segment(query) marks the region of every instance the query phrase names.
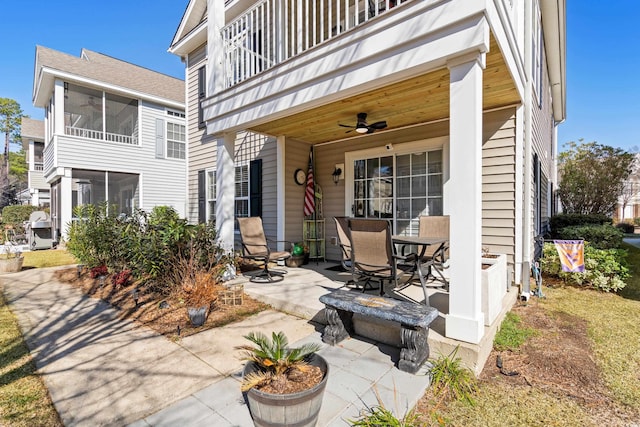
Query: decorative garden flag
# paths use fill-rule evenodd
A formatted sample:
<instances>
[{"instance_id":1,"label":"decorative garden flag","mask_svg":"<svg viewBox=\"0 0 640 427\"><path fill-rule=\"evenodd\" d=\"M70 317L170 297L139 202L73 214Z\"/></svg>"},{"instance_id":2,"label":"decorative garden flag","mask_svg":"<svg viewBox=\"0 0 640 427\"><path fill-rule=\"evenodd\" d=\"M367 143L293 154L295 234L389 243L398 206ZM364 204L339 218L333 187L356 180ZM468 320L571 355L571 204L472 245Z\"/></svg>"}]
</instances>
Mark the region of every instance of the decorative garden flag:
<instances>
[{"instance_id":1,"label":"decorative garden flag","mask_svg":"<svg viewBox=\"0 0 640 427\"><path fill-rule=\"evenodd\" d=\"M313 163L313 148L311 148L310 152L306 186L305 192L304 205L304 216L312 216L315 212L315 193L314 186Z\"/></svg>"},{"instance_id":2,"label":"decorative garden flag","mask_svg":"<svg viewBox=\"0 0 640 427\"><path fill-rule=\"evenodd\" d=\"M559 256L563 272L584 272L585 268L584 263L584 240L553 240L554 244L559 255Z\"/></svg>"}]
</instances>

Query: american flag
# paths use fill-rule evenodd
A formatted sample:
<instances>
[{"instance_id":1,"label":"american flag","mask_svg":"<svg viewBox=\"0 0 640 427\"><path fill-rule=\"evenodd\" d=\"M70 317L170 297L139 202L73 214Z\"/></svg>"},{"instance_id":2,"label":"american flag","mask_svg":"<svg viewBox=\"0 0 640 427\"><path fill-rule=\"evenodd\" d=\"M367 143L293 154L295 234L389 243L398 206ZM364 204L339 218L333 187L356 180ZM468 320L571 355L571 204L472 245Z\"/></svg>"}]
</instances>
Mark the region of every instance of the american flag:
<instances>
[{"instance_id":1,"label":"american flag","mask_svg":"<svg viewBox=\"0 0 640 427\"><path fill-rule=\"evenodd\" d=\"M313 149L311 149L309 159L309 167L308 169L306 186L304 204L304 216L310 216L314 214L315 210L315 195L314 186L313 163Z\"/></svg>"}]
</instances>

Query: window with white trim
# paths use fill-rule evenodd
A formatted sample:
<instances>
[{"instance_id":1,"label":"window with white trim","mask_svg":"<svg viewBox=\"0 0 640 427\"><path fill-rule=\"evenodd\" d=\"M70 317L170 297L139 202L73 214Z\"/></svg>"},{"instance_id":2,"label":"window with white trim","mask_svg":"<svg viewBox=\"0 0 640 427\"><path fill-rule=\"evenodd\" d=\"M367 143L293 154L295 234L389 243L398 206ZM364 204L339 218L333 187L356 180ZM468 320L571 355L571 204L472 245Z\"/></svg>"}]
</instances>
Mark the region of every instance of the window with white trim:
<instances>
[{"instance_id":1,"label":"window with white trim","mask_svg":"<svg viewBox=\"0 0 640 427\"><path fill-rule=\"evenodd\" d=\"M538 106L542 106L542 82L543 70L542 66L543 62L543 44L542 27L539 3L536 1L534 5L534 10L532 38L532 54L533 56L532 61L533 67L532 74L534 89L538 102Z\"/></svg>"},{"instance_id":2,"label":"window with white trim","mask_svg":"<svg viewBox=\"0 0 640 427\"><path fill-rule=\"evenodd\" d=\"M214 221L216 216L216 205L217 191L216 184L216 170L206 170L206 217L208 222Z\"/></svg>"},{"instance_id":3,"label":"window with white trim","mask_svg":"<svg viewBox=\"0 0 640 427\"><path fill-rule=\"evenodd\" d=\"M186 139L185 126L180 124L168 122L167 125L167 158L186 159Z\"/></svg>"},{"instance_id":4,"label":"window with white trim","mask_svg":"<svg viewBox=\"0 0 640 427\"><path fill-rule=\"evenodd\" d=\"M235 217L248 217L250 212L249 207L249 167L248 163L243 165L239 165L235 167Z\"/></svg>"},{"instance_id":5,"label":"window with white trim","mask_svg":"<svg viewBox=\"0 0 640 427\"><path fill-rule=\"evenodd\" d=\"M446 164L444 149L445 140L433 139L414 143L398 144L390 154L385 147L346 153L347 178L353 181L348 186L347 196L352 216L370 218L385 218L391 221L394 234L409 235L417 235L420 215L444 215L444 180Z\"/></svg>"}]
</instances>

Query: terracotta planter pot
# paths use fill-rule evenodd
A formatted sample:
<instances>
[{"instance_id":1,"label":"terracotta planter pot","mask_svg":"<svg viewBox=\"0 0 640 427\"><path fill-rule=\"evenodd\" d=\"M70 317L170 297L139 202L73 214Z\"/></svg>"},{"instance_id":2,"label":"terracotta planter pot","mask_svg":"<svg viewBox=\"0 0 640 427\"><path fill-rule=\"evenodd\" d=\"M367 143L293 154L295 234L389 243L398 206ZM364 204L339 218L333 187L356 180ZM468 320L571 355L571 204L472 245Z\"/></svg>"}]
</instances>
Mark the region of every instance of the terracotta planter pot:
<instances>
[{"instance_id":1,"label":"terracotta planter pot","mask_svg":"<svg viewBox=\"0 0 640 427\"><path fill-rule=\"evenodd\" d=\"M286 260L286 265L289 267L299 267L303 264L304 260L304 256L303 255L297 256L293 255L295 256L292 256Z\"/></svg>"},{"instance_id":2,"label":"terracotta planter pot","mask_svg":"<svg viewBox=\"0 0 640 427\"><path fill-rule=\"evenodd\" d=\"M15 257L17 258L0 259L0 273L8 273L17 272L21 271L24 259L24 257Z\"/></svg>"},{"instance_id":3,"label":"terracotta planter pot","mask_svg":"<svg viewBox=\"0 0 640 427\"><path fill-rule=\"evenodd\" d=\"M247 393L249 407L255 426L260 427L289 426L312 427L316 425L322 402L329 371L327 362L320 356L314 353L309 364L320 367L324 374L322 381L310 389L300 392L289 394L275 394L267 393L251 388ZM244 367L243 376L255 371L259 368L252 362L248 362Z\"/></svg>"}]
</instances>

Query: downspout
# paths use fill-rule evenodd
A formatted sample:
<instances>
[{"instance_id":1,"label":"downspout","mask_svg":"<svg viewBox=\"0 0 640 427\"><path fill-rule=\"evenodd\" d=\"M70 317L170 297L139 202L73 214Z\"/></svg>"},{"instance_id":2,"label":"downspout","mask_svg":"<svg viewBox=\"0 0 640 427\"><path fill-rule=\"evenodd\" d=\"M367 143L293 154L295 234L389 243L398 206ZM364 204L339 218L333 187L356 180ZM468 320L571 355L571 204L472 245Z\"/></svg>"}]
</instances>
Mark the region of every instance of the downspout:
<instances>
[{"instance_id":1,"label":"downspout","mask_svg":"<svg viewBox=\"0 0 640 427\"><path fill-rule=\"evenodd\" d=\"M524 51L525 66L524 115L524 157L523 161L524 171L522 238L522 254L523 258L522 267L522 287L521 300L527 301L530 297L530 285L529 281L531 261L532 211L531 207L532 167L532 69L533 62L532 53L532 45L533 9L535 0L525 0L524 4L525 22Z\"/></svg>"}]
</instances>

